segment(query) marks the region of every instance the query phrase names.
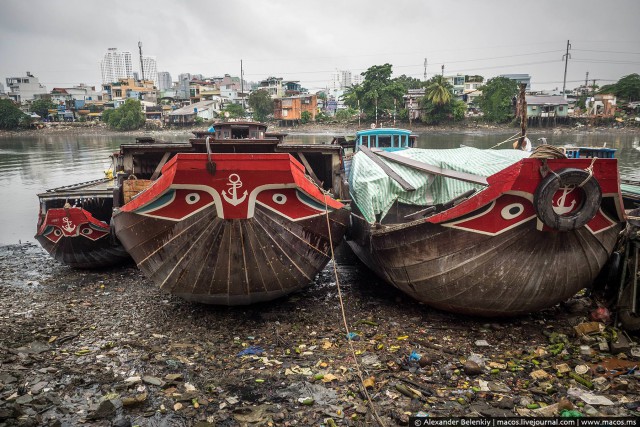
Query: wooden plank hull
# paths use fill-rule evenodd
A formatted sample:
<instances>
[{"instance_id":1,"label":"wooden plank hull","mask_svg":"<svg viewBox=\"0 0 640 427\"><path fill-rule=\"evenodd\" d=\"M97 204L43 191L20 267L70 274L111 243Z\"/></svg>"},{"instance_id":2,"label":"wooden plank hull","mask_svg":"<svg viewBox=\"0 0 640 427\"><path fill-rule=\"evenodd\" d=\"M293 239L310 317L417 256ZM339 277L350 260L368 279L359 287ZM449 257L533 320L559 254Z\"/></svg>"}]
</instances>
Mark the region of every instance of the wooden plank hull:
<instances>
[{"instance_id":1,"label":"wooden plank hull","mask_svg":"<svg viewBox=\"0 0 640 427\"><path fill-rule=\"evenodd\" d=\"M69 208L58 208L48 209L43 218L35 238L48 253L60 262L74 268L101 268L113 266L129 261L130 257L124 248L111 232L108 224L93 217L92 213L82 208L73 207Z\"/></svg>"},{"instance_id":2,"label":"wooden plank hull","mask_svg":"<svg viewBox=\"0 0 640 427\"><path fill-rule=\"evenodd\" d=\"M151 187L117 212L113 219L116 233L143 273L164 290L187 300L209 304L240 305L272 300L308 286L331 257L331 241L334 247L340 243L348 224L348 213L340 203L323 195L304 175L304 168L288 154L243 155L225 154L215 156L216 172L206 171L207 156L198 154L178 154L163 170L163 176Z\"/></svg>"},{"instance_id":3,"label":"wooden plank hull","mask_svg":"<svg viewBox=\"0 0 640 427\"><path fill-rule=\"evenodd\" d=\"M590 286L605 264L615 247L624 217L616 159L594 162L578 160L547 160L544 166L555 172L543 182L540 159L525 159L488 178L488 187L458 205L426 218L409 222L370 224L356 210L351 216L351 225L347 241L358 257L384 280L416 299L436 308L464 314L486 316L514 316L550 307L570 297L583 288ZM551 190L543 203L549 203L560 218L565 214L577 216L595 202L595 214L585 217L585 224L574 227L563 223L564 231L559 231L543 221L539 214L542 210L541 190L561 174L569 178L568 168L585 169L592 165L592 174L583 173L577 184L582 183L582 175L599 182L596 196L578 185Z\"/></svg>"},{"instance_id":4,"label":"wooden plank hull","mask_svg":"<svg viewBox=\"0 0 640 427\"><path fill-rule=\"evenodd\" d=\"M384 280L416 299L436 308L459 313L484 316L510 316L532 312L552 306L570 297L583 288L590 286L610 256L622 226L618 225L595 235L583 227L575 231L558 233L537 231L534 220L495 236L491 236L425 223L388 232L372 232L367 223L354 216L353 220L356 240L346 240L358 257Z\"/></svg>"}]
</instances>

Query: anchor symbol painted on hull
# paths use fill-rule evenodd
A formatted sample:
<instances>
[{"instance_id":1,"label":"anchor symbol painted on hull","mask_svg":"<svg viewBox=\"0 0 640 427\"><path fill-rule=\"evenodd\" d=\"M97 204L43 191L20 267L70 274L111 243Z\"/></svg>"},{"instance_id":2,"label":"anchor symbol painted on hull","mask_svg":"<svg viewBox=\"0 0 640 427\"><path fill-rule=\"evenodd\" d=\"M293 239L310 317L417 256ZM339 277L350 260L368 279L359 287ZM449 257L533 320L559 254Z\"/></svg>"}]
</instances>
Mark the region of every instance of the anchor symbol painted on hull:
<instances>
[{"instance_id":1,"label":"anchor symbol painted on hull","mask_svg":"<svg viewBox=\"0 0 640 427\"><path fill-rule=\"evenodd\" d=\"M231 174L229 177L229 182L227 185L231 187L229 191L231 195L231 197L228 196L226 191L222 190L222 195L225 200L232 205L236 206L243 202L249 193L245 190L242 197L238 198L238 189L242 187L242 183L238 174Z\"/></svg>"},{"instance_id":2,"label":"anchor symbol painted on hull","mask_svg":"<svg viewBox=\"0 0 640 427\"><path fill-rule=\"evenodd\" d=\"M567 195L571 193L576 187L563 187L562 190L562 195L558 198L557 202L557 206L553 206L553 209L556 214L561 215L571 212L574 208L576 204L576 199L572 200L569 206L565 205Z\"/></svg>"},{"instance_id":3,"label":"anchor symbol painted on hull","mask_svg":"<svg viewBox=\"0 0 640 427\"><path fill-rule=\"evenodd\" d=\"M73 224L73 222L67 217L65 217L62 219L65 225L62 226L63 230L64 230L69 233L73 232L77 226Z\"/></svg>"}]
</instances>

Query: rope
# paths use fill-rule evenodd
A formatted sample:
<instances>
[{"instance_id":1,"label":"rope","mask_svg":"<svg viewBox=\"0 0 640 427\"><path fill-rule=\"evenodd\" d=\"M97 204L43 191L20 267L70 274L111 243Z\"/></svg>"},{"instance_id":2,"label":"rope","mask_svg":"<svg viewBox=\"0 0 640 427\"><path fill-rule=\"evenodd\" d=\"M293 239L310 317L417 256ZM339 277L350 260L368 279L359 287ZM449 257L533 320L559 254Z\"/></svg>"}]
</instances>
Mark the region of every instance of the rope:
<instances>
[{"instance_id":1,"label":"rope","mask_svg":"<svg viewBox=\"0 0 640 427\"><path fill-rule=\"evenodd\" d=\"M548 158L555 159L567 158L567 157L563 149L561 148L546 144L544 144L537 147L529 157L531 158L550 159Z\"/></svg>"},{"instance_id":2,"label":"rope","mask_svg":"<svg viewBox=\"0 0 640 427\"><path fill-rule=\"evenodd\" d=\"M593 157L590 166L585 169L585 171L587 171L589 175L588 176L582 183L580 183L578 187L580 188L588 182L593 176L593 167L597 158L598 157Z\"/></svg>"},{"instance_id":3,"label":"rope","mask_svg":"<svg viewBox=\"0 0 640 427\"><path fill-rule=\"evenodd\" d=\"M511 141L515 139L517 139L521 136L521 132L517 132L517 133L505 140L489 148L492 149L493 149L503 144Z\"/></svg>"},{"instance_id":4,"label":"rope","mask_svg":"<svg viewBox=\"0 0 640 427\"><path fill-rule=\"evenodd\" d=\"M331 232L327 200L327 193L323 190L325 209L325 214L331 252L331 259L333 266L333 270L337 288L343 324L346 333L347 339L354 362L356 368L356 372L368 404L372 411L375 419L381 427L385 427L384 423L380 418L373 402L364 383L364 380L360 365L354 348L352 340L348 338L350 335L350 330L347 322L345 309L337 270Z\"/></svg>"}]
</instances>

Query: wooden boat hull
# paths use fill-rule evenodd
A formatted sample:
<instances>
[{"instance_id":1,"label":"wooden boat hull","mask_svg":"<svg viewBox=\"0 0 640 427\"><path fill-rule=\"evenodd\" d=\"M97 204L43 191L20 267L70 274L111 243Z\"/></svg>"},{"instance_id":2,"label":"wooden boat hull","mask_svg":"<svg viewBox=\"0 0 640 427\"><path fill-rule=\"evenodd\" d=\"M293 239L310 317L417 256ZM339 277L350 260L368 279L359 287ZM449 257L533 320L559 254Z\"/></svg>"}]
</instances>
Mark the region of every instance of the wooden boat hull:
<instances>
[{"instance_id":1,"label":"wooden boat hull","mask_svg":"<svg viewBox=\"0 0 640 427\"><path fill-rule=\"evenodd\" d=\"M512 316L544 309L567 299L583 288L590 286L612 253L622 226L623 211L615 160L596 162L594 175L602 190L602 200L595 215L586 225L565 231L557 231L541 222L534 207L536 188L541 185L540 160L526 159L487 179L490 186L457 206L428 218L402 224L370 224L356 212L352 213L350 230L347 241L358 257L384 280L416 299L438 309L478 316ZM559 171L568 166L586 168L590 162L574 163L567 160L548 160L547 165L551 170ZM556 193L552 203L559 202Z\"/></svg>"},{"instance_id":2,"label":"wooden boat hull","mask_svg":"<svg viewBox=\"0 0 640 427\"><path fill-rule=\"evenodd\" d=\"M348 213L341 204L320 192L304 175L304 168L288 154L219 154L214 156L216 171L207 170L207 154L180 154L163 167L162 175L153 185L119 210L113 218L116 233L143 273L164 290L187 300L209 304L240 305L271 300L309 286L316 275L329 261L332 249L341 241L348 222Z\"/></svg>"},{"instance_id":3,"label":"wooden boat hull","mask_svg":"<svg viewBox=\"0 0 640 427\"><path fill-rule=\"evenodd\" d=\"M90 212L82 208L76 207L48 209L44 215L35 238L48 253L60 262L74 268L102 268L117 265L130 260L129 255L111 232L109 224L94 218Z\"/></svg>"}]
</instances>

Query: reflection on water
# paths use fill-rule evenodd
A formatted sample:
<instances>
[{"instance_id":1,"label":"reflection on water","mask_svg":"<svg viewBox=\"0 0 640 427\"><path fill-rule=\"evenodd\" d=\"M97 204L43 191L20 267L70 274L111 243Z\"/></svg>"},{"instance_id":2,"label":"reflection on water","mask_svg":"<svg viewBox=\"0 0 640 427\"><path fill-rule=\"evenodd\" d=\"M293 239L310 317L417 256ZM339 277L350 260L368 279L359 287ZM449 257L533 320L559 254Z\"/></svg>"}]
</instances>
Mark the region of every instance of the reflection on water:
<instances>
[{"instance_id":1,"label":"reflection on water","mask_svg":"<svg viewBox=\"0 0 640 427\"><path fill-rule=\"evenodd\" d=\"M46 136L42 137L12 137L0 138L0 200L3 205L0 209L0 244L16 243L20 240L33 241L36 225L38 210L37 194L51 188L100 178L111 163L110 155L118 149L120 144L134 142L134 136ZM555 145L602 146L605 142L607 147L617 149L621 176L631 179L640 180L640 137L626 134L555 135L551 133L536 132L532 129L529 136L535 144L538 137L546 137L547 143ZM454 148L464 145L480 148L490 148L510 137L513 133L488 135L480 133L451 134L421 134L418 139L418 146L422 148ZM321 135L291 135L285 140L289 143L329 143L333 134L326 133ZM186 138L178 136L163 137L166 141L180 141ZM498 148L510 148L510 143L505 143Z\"/></svg>"}]
</instances>

